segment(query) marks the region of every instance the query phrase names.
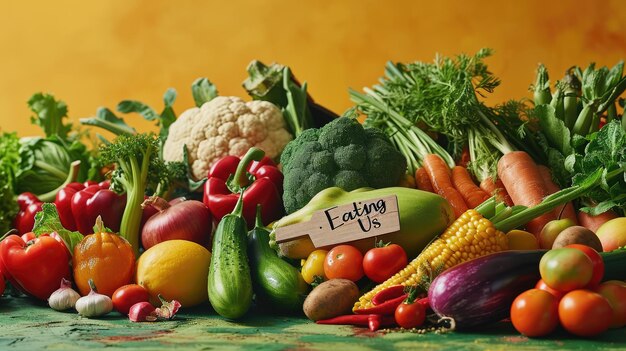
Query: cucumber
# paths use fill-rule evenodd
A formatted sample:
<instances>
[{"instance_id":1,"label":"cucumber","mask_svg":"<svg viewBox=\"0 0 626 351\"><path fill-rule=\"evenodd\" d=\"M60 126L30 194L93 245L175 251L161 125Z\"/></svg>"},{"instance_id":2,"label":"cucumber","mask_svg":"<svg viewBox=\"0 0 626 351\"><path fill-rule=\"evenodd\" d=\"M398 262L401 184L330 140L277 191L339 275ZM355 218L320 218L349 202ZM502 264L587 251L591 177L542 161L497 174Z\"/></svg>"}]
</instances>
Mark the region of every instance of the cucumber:
<instances>
[{"instance_id":1,"label":"cucumber","mask_svg":"<svg viewBox=\"0 0 626 351\"><path fill-rule=\"evenodd\" d=\"M208 295L210 303L218 314L228 319L237 319L245 315L251 306L253 293L250 269L247 258L247 226L242 214L243 206L243 195L241 195L232 213L223 217L216 229L213 240L213 248L208 277Z\"/></svg>"},{"instance_id":2,"label":"cucumber","mask_svg":"<svg viewBox=\"0 0 626 351\"><path fill-rule=\"evenodd\" d=\"M309 288L298 269L277 256L277 253L269 246L269 230L264 227L261 220L260 205L257 205L256 227L248 233L248 254L254 290L258 306L269 306L271 311L277 310L281 312L290 313L302 312L303 303Z\"/></svg>"}]
</instances>

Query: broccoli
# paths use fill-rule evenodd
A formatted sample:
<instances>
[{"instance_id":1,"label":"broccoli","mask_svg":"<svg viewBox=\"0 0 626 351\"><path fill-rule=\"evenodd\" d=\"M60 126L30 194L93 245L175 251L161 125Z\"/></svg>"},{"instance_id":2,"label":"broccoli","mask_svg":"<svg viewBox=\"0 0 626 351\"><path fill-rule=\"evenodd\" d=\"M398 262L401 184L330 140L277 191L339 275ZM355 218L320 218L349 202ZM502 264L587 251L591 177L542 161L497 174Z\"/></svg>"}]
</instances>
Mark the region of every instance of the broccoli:
<instances>
[{"instance_id":1,"label":"broccoli","mask_svg":"<svg viewBox=\"0 0 626 351\"><path fill-rule=\"evenodd\" d=\"M338 118L319 129L306 129L285 147L280 159L284 176L284 188L283 199L286 212L292 213L303 207L320 191L336 185L348 191L363 187L381 188L397 185L406 171L406 159L394 147L383 133L375 129L365 128L353 118Z\"/></svg>"},{"instance_id":2,"label":"broccoli","mask_svg":"<svg viewBox=\"0 0 626 351\"><path fill-rule=\"evenodd\" d=\"M100 151L102 164L115 164L116 167L112 174L112 182L115 190L124 190L128 196L120 227L120 235L130 242L136 255L138 255L139 243L139 230L142 217L142 205L147 189L155 189L168 180L168 171L166 166L159 156L159 139L152 134L138 134L134 135L120 135L111 143L103 146Z\"/></svg>"}]
</instances>

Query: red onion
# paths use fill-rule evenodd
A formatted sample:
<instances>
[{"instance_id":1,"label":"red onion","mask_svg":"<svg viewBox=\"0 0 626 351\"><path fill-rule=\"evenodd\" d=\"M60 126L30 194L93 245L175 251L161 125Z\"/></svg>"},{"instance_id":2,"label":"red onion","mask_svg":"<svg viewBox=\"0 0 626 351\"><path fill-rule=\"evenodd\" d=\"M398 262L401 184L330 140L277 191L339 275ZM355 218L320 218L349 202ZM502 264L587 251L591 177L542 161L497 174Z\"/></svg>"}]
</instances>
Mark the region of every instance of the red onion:
<instances>
[{"instance_id":1,"label":"red onion","mask_svg":"<svg viewBox=\"0 0 626 351\"><path fill-rule=\"evenodd\" d=\"M172 204L159 197L152 197L142 203L144 207L150 205L159 211L149 218L143 227L141 237L143 246L146 250L155 245L164 241L177 239L195 242L205 247L210 243L210 239L212 228L212 218L209 210L202 202L194 200L190 200L179 202Z\"/></svg>"}]
</instances>

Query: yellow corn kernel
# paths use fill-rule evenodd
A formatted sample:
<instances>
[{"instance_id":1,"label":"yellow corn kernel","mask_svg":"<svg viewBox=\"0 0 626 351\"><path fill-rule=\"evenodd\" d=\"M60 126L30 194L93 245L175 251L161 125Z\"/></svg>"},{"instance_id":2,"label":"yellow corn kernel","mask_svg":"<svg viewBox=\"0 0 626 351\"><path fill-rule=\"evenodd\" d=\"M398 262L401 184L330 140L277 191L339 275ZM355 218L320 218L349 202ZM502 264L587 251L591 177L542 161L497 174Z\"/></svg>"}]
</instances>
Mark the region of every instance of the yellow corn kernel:
<instances>
[{"instance_id":1,"label":"yellow corn kernel","mask_svg":"<svg viewBox=\"0 0 626 351\"><path fill-rule=\"evenodd\" d=\"M354 305L353 310L362 309L372 307L371 300L377 293L391 286L400 285L406 286L424 284L444 270L471 259L508 249L508 241L504 233L495 229L492 223L475 210L469 210L464 213L438 238L429 245L413 260L403 269L390 278L362 296Z\"/></svg>"}]
</instances>

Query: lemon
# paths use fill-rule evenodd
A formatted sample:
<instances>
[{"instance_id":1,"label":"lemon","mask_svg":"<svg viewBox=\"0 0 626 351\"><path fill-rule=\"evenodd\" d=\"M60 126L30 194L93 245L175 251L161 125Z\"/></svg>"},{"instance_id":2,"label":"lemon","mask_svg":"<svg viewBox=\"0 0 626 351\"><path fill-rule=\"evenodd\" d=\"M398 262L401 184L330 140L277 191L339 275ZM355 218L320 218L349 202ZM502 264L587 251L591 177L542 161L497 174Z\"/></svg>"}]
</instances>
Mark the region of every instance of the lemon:
<instances>
[{"instance_id":1,"label":"lemon","mask_svg":"<svg viewBox=\"0 0 626 351\"><path fill-rule=\"evenodd\" d=\"M506 235L509 245L509 250L536 250L540 248L536 237L531 233L521 230L510 230Z\"/></svg>"},{"instance_id":2,"label":"lemon","mask_svg":"<svg viewBox=\"0 0 626 351\"><path fill-rule=\"evenodd\" d=\"M168 240L155 245L143 253L137 261L136 282L148 290L151 302L157 303L159 294L167 300L178 300L183 307L198 305L208 300L207 285L211 254L206 248L194 242L183 240Z\"/></svg>"}]
</instances>

